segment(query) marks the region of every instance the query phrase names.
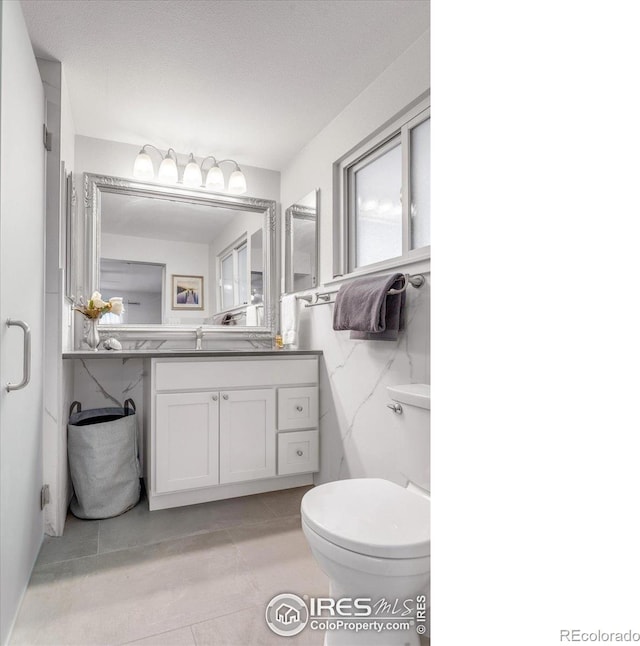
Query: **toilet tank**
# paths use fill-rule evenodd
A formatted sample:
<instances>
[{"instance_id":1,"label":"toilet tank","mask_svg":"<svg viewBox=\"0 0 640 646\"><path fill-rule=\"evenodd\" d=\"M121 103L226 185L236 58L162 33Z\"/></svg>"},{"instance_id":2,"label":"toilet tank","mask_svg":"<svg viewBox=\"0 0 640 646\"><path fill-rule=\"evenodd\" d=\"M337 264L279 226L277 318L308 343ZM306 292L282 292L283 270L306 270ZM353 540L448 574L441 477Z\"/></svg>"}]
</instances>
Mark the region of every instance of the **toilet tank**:
<instances>
[{"instance_id":1,"label":"toilet tank","mask_svg":"<svg viewBox=\"0 0 640 646\"><path fill-rule=\"evenodd\" d=\"M392 401L388 403L388 413L389 421L397 438L398 448L397 460L400 473L405 477L407 481L430 493L430 386L426 384L408 384L387 387L388 396ZM395 413L392 408L395 404L400 405Z\"/></svg>"}]
</instances>

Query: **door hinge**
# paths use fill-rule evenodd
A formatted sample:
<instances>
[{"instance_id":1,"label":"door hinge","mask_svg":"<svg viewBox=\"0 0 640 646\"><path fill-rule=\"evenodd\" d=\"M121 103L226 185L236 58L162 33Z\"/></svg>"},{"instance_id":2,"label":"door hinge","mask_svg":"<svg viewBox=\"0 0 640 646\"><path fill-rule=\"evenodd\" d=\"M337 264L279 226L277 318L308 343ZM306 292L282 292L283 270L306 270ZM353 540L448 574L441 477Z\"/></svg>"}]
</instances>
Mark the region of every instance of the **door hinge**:
<instances>
[{"instance_id":1,"label":"door hinge","mask_svg":"<svg viewBox=\"0 0 640 646\"><path fill-rule=\"evenodd\" d=\"M50 489L48 484L44 484L41 490L40 499L41 510L43 510L46 505L50 502Z\"/></svg>"},{"instance_id":2,"label":"door hinge","mask_svg":"<svg viewBox=\"0 0 640 646\"><path fill-rule=\"evenodd\" d=\"M49 153L52 149L52 135L47 129L45 124L43 124L43 143L45 148Z\"/></svg>"}]
</instances>

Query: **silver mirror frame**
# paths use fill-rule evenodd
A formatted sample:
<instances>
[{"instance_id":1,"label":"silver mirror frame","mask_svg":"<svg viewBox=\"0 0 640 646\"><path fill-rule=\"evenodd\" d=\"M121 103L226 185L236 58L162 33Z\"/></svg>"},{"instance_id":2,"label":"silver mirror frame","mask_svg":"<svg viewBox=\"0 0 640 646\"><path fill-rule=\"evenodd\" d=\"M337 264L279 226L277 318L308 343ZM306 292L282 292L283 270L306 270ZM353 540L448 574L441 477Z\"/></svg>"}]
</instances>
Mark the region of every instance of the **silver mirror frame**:
<instances>
[{"instance_id":1,"label":"silver mirror frame","mask_svg":"<svg viewBox=\"0 0 640 646\"><path fill-rule=\"evenodd\" d=\"M316 288L318 286L320 273L320 224L319 220L320 206L320 188L309 191L315 193L315 209L297 204L293 204L286 209L285 214L284 268L284 293L294 293ZM315 241L315 268L316 285L306 288L298 290L293 290L293 260L292 237L293 223L292 221L295 216L304 219L314 219L316 224Z\"/></svg>"},{"instance_id":2,"label":"silver mirror frame","mask_svg":"<svg viewBox=\"0 0 640 646\"><path fill-rule=\"evenodd\" d=\"M239 339L256 340L262 338L273 338L279 327L279 264L277 258L277 234L276 201L259 198L221 194L198 189L190 189L116 177L84 173L84 219L85 241L84 284L86 291L85 298L98 289L99 281L101 194L106 192L152 197L173 197L179 200L207 206L231 207L263 214L264 262L265 299L264 308L265 317L264 325L259 327L202 325L208 339ZM163 325L100 325L101 336L113 336L125 340L164 340L192 338L199 325Z\"/></svg>"}]
</instances>

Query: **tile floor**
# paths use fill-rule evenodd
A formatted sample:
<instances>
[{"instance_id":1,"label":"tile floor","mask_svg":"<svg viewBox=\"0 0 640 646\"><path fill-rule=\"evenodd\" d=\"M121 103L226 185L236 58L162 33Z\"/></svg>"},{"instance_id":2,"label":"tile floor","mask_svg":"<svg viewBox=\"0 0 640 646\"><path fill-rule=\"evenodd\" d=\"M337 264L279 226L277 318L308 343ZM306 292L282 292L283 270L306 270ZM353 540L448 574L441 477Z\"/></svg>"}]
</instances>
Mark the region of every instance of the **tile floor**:
<instances>
[{"instance_id":1,"label":"tile floor","mask_svg":"<svg viewBox=\"0 0 640 646\"><path fill-rule=\"evenodd\" d=\"M299 502L309 487L288 490L180 508L150 512L145 499L123 516L99 521L83 521L69 515L63 538L45 538L9 644L34 646L134 644L138 646L185 646L322 645L323 634L307 629L294 638L283 638L271 633L264 621L265 604L277 593L286 592L316 596L328 596L328 580L315 563L300 527Z\"/></svg>"},{"instance_id":2,"label":"tile floor","mask_svg":"<svg viewBox=\"0 0 640 646\"><path fill-rule=\"evenodd\" d=\"M264 606L276 593L288 591L312 595L328 595L328 581L313 560L300 527L299 509L301 497L309 487L295 489L149 513L146 500L125 515L101 521L81 521L69 515L63 538L46 537L11 638L11 645L76 645L125 644L164 646L283 644L322 644L323 635L306 629L299 637L286 640L271 633L264 622Z\"/></svg>"}]
</instances>

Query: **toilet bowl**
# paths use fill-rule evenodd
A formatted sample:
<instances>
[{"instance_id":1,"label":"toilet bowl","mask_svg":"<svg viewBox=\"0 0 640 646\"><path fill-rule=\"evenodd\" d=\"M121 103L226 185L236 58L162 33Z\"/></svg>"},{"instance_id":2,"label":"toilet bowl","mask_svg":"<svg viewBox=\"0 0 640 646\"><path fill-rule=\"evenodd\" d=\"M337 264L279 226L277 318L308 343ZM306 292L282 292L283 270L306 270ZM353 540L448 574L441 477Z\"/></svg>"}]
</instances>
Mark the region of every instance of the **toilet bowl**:
<instances>
[{"instance_id":1,"label":"toilet bowl","mask_svg":"<svg viewBox=\"0 0 640 646\"><path fill-rule=\"evenodd\" d=\"M429 429L430 392L428 386L412 384L388 389L390 396L401 406L391 407L397 415L393 421L401 438L403 468L410 480L406 487L382 478L359 478L322 484L307 492L301 502L302 528L315 559L330 581L330 594L333 599L368 599L374 610L372 615L344 617L348 622L356 620L362 624L391 621L397 625L378 632L367 627L358 631L349 628L326 630L324 646L417 646L426 626L420 621L429 605L430 560ZM422 604L423 615L417 615L418 602ZM398 625L408 621L411 625Z\"/></svg>"},{"instance_id":2,"label":"toilet bowl","mask_svg":"<svg viewBox=\"0 0 640 646\"><path fill-rule=\"evenodd\" d=\"M340 481L319 486L306 493L301 504L302 527L315 559L330 581L330 594L333 599L370 599L375 610L380 602L396 606L396 614L381 612L365 619L369 622L388 618L400 622L405 612L410 617L415 617L416 599L419 595L428 595L430 564L429 498L385 480L372 478ZM408 629L386 630L376 634L367 629L357 633L348 630L327 632L325 642L327 646L366 644L402 645L419 643L415 625Z\"/></svg>"}]
</instances>

